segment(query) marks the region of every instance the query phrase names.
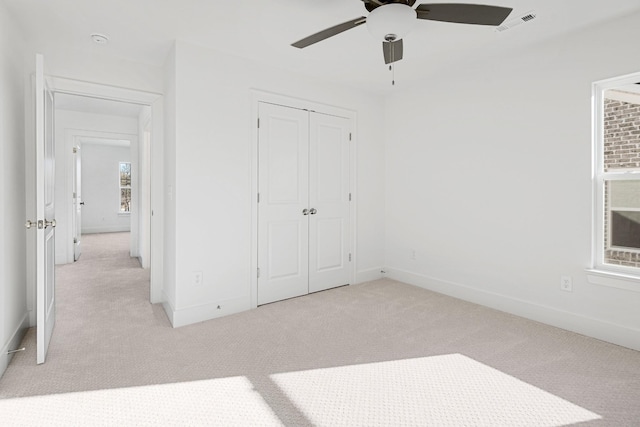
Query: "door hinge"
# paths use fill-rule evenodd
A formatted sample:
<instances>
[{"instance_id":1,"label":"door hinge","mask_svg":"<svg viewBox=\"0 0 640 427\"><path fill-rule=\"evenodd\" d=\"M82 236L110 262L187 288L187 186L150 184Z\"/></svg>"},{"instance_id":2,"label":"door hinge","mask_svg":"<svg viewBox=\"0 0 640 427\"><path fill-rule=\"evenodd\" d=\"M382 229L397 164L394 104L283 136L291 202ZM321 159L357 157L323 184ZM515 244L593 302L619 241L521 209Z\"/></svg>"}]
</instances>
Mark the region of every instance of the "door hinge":
<instances>
[{"instance_id":1,"label":"door hinge","mask_svg":"<svg viewBox=\"0 0 640 427\"><path fill-rule=\"evenodd\" d=\"M260 128L260 118L258 118L257 121L257 128Z\"/></svg>"},{"instance_id":2,"label":"door hinge","mask_svg":"<svg viewBox=\"0 0 640 427\"><path fill-rule=\"evenodd\" d=\"M260 193L257 193L257 203L260 203Z\"/></svg>"},{"instance_id":3,"label":"door hinge","mask_svg":"<svg viewBox=\"0 0 640 427\"><path fill-rule=\"evenodd\" d=\"M73 153L76 154L78 150L77 147L73 147Z\"/></svg>"},{"instance_id":4,"label":"door hinge","mask_svg":"<svg viewBox=\"0 0 640 427\"><path fill-rule=\"evenodd\" d=\"M73 241L74 244L77 244L78 243L77 238L74 238Z\"/></svg>"},{"instance_id":5,"label":"door hinge","mask_svg":"<svg viewBox=\"0 0 640 427\"><path fill-rule=\"evenodd\" d=\"M72 198L75 199L77 198L77 196L76 192L73 192L73 194Z\"/></svg>"},{"instance_id":6,"label":"door hinge","mask_svg":"<svg viewBox=\"0 0 640 427\"><path fill-rule=\"evenodd\" d=\"M349 193L349 201L352 201L352 193Z\"/></svg>"},{"instance_id":7,"label":"door hinge","mask_svg":"<svg viewBox=\"0 0 640 427\"><path fill-rule=\"evenodd\" d=\"M352 260L352 255L353 254L349 253L349 262L353 261Z\"/></svg>"},{"instance_id":8,"label":"door hinge","mask_svg":"<svg viewBox=\"0 0 640 427\"><path fill-rule=\"evenodd\" d=\"M257 268L257 278L261 277L260 276L260 268Z\"/></svg>"},{"instance_id":9,"label":"door hinge","mask_svg":"<svg viewBox=\"0 0 640 427\"><path fill-rule=\"evenodd\" d=\"M350 131L349 136L349 141L353 140L352 139L352 134Z\"/></svg>"}]
</instances>

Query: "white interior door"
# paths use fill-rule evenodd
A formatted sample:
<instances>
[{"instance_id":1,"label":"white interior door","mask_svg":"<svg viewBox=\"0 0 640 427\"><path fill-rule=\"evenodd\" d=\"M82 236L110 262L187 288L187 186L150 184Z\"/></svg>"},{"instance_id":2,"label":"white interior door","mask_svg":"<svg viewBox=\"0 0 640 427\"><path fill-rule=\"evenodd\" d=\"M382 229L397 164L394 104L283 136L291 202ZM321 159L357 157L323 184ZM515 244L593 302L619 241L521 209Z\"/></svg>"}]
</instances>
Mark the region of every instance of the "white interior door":
<instances>
[{"instance_id":1,"label":"white interior door","mask_svg":"<svg viewBox=\"0 0 640 427\"><path fill-rule=\"evenodd\" d=\"M315 292L348 284L350 274L350 252L349 235L350 203L349 199L350 177L349 143L350 135L350 119L315 113L310 113L310 154L309 169L310 183L309 204L311 211L309 218L309 292Z\"/></svg>"},{"instance_id":2,"label":"white interior door","mask_svg":"<svg viewBox=\"0 0 640 427\"><path fill-rule=\"evenodd\" d=\"M37 265L36 274L36 289L37 311L36 315L37 337L37 364L44 363L55 323L55 276L54 272L55 258L55 232L54 181L55 171L53 115L54 111L53 95L48 88L44 78L44 58L39 53L36 57L35 95L36 114L36 213L37 217L36 260Z\"/></svg>"},{"instance_id":3,"label":"white interior door","mask_svg":"<svg viewBox=\"0 0 640 427\"><path fill-rule=\"evenodd\" d=\"M266 103L259 103L258 160L258 282L257 301L259 305L348 284L350 275L349 226L350 213L349 198L350 175L349 148L350 120Z\"/></svg>"},{"instance_id":4,"label":"white interior door","mask_svg":"<svg viewBox=\"0 0 640 427\"><path fill-rule=\"evenodd\" d=\"M258 134L259 177L258 230L258 305L306 294L308 290L308 116L306 111L260 103L259 108L260 126Z\"/></svg>"},{"instance_id":5,"label":"white interior door","mask_svg":"<svg viewBox=\"0 0 640 427\"><path fill-rule=\"evenodd\" d=\"M74 255L74 261L76 261L80 258L81 252L81 220L82 216L81 213L83 204L81 190L81 154L80 147L76 146L73 150L73 206L74 210L72 218Z\"/></svg>"}]
</instances>

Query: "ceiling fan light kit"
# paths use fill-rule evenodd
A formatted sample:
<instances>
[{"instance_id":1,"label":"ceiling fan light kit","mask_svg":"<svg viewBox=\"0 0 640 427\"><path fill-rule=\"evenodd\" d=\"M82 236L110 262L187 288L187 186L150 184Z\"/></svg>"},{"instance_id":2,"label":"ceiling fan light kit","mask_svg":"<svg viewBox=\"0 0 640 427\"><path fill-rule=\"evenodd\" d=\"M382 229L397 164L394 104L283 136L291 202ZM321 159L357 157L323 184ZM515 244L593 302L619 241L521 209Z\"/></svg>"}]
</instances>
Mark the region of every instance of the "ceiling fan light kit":
<instances>
[{"instance_id":1,"label":"ceiling fan light kit","mask_svg":"<svg viewBox=\"0 0 640 427\"><path fill-rule=\"evenodd\" d=\"M395 41L401 39L413 29L417 20L417 15L415 10L407 5L398 3L384 5L375 9L368 15L366 21L367 27L372 36L379 41Z\"/></svg>"}]
</instances>

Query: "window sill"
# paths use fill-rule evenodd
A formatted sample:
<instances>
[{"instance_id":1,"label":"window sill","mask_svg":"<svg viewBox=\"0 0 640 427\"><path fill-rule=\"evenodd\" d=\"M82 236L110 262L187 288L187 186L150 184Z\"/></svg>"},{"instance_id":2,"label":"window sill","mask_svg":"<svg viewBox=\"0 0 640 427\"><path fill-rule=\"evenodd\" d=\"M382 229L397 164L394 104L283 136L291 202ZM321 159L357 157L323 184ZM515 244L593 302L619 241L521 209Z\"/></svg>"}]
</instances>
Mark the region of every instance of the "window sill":
<instances>
[{"instance_id":1,"label":"window sill","mask_svg":"<svg viewBox=\"0 0 640 427\"><path fill-rule=\"evenodd\" d=\"M587 269L586 272L588 282L592 284L626 290L636 292L640 292L640 276L638 276L622 273L603 270Z\"/></svg>"}]
</instances>

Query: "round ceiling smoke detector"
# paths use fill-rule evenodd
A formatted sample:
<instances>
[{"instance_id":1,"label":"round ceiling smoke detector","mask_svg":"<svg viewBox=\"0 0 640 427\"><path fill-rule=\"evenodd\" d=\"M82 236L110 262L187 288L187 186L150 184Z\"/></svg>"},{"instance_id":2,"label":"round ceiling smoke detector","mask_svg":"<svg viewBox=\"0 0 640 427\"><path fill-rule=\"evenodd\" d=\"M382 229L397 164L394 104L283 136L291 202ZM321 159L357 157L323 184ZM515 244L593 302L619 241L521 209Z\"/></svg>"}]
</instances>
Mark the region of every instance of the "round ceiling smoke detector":
<instances>
[{"instance_id":1,"label":"round ceiling smoke detector","mask_svg":"<svg viewBox=\"0 0 640 427\"><path fill-rule=\"evenodd\" d=\"M96 33L92 33L94 34L91 34L91 37L94 42L98 44L104 45L108 43L109 39L106 35Z\"/></svg>"},{"instance_id":2,"label":"round ceiling smoke detector","mask_svg":"<svg viewBox=\"0 0 640 427\"><path fill-rule=\"evenodd\" d=\"M405 35L409 33L417 21L417 13L413 8L405 4L397 3L392 3L375 8L368 16L366 22L369 32L377 39L383 41L394 41L402 39Z\"/></svg>"}]
</instances>

